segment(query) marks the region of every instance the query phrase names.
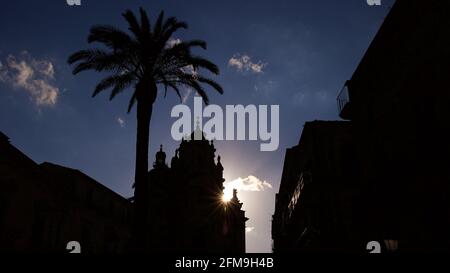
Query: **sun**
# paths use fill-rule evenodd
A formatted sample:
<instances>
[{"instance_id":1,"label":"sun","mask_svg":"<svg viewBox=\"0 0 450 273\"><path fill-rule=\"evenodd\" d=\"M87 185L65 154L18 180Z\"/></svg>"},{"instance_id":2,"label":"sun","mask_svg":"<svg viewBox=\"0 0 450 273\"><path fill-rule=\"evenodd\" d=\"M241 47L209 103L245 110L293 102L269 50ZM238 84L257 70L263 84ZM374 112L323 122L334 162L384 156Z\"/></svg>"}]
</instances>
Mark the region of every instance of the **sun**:
<instances>
[{"instance_id":1,"label":"sun","mask_svg":"<svg viewBox=\"0 0 450 273\"><path fill-rule=\"evenodd\" d=\"M225 189L222 196L222 200L224 203L229 202L232 198L232 191L226 190L228 189Z\"/></svg>"}]
</instances>

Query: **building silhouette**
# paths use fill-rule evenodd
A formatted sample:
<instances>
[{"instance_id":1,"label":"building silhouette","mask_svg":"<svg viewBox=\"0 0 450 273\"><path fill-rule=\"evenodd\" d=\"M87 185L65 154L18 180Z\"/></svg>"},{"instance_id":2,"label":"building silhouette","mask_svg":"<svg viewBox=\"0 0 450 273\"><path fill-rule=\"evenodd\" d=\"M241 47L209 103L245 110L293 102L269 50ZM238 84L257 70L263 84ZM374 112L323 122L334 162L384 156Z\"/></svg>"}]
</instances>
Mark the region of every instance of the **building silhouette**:
<instances>
[{"instance_id":1,"label":"building silhouette","mask_svg":"<svg viewBox=\"0 0 450 273\"><path fill-rule=\"evenodd\" d=\"M365 252L368 241L378 241L384 251L415 252L447 252L450 248L450 170L447 165L450 157L450 93L448 89L448 76L450 72L450 29L450 2L434 0L425 2L416 0L397 0L382 25L351 78L347 82L337 98L340 117L350 123L350 148L331 164L336 166L348 164L347 168L340 166L350 176L356 175L356 187L340 201L339 207L349 207L345 214L337 214L330 209L317 214L329 224L340 218L340 226L348 225L355 235L353 240L347 241L347 234L339 229L329 238L327 229L323 227L315 232L316 236L309 245L318 245L317 252L332 249ZM273 220L274 252L310 251L304 244L295 242L309 240L308 233L300 229L290 234L283 229L283 214L295 192L293 185L303 171L303 166L293 159L296 150L299 158L309 158L310 154L298 147L287 150L283 175ZM301 212L309 208L311 196L324 196L326 191L335 191L336 184L347 186L330 177L329 186L321 188L315 178L318 171L312 172L309 194L307 185L297 201L301 216L295 221L308 221L316 212ZM327 137L337 140L345 136L341 131ZM311 130L305 126L299 146ZM329 154L318 150L314 156L324 158ZM331 149L332 153L344 148L343 144ZM346 190L339 188L336 198ZM291 178L284 174L294 172ZM335 242L340 242L336 249Z\"/></svg>"},{"instance_id":2,"label":"building silhouette","mask_svg":"<svg viewBox=\"0 0 450 273\"><path fill-rule=\"evenodd\" d=\"M0 194L0 252L46 252L65 253L69 252L66 248L68 242L75 241L80 243L82 253L125 253L134 252L132 240L134 210L132 198L127 199L109 189L80 171L50 163L37 164L12 145L7 136L0 132L0 183L2 187ZM215 164L215 147L203 137L201 141L183 140L172 162L171 167L166 165L165 154L162 149L157 153L153 168L149 173L149 181L147 188L148 216L145 221L147 230L146 238L140 238L145 244L145 250L155 252L201 253L245 253L245 216L235 192L232 200L226 203L222 202L223 180L222 174L223 168L219 158Z\"/></svg>"},{"instance_id":3,"label":"building silhouette","mask_svg":"<svg viewBox=\"0 0 450 273\"><path fill-rule=\"evenodd\" d=\"M187 140L183 139L173 158L169 168L166 164L166 155L161 148L156 154L155 163L149 173L148 193L147 198L149 213L148 233L149 246L157 248L151 251L177 252L214 253L245 253L245 212L241 210L242 205L237 198L235 190L233 199L228 202L223 202L223 168L219 155L215 163L215 150L213 141L208 141L197 125L196 129ZM159 204L167 204L162 211Z\"/></svg>"},{"instance_id":4,"label":"building silhouette","mask_svg":"<svg viewBox=\"0 0 450 273\"><path fill-rule=\"evenodd\" d=\"M41 164L36 163L12 145L4 134L0 132L0 184L2 188L0 192L0 252L4 253L23 252L47 252L62 253L67 252L66 246L69 241L79 241L82 253L121 253L126 251L131 237L132 207L130 202L80 171L45 162Z\"/></svg>"},{"instance_id":5,"label":"building silhouette","mask_svg":"<svg viewBox=\"0 0 450 273\"><path fill-rule=\"evenodd\" d=\"M273 249L277 252L351 252L359 248L358 241L358 229L356 220L360 213L353 204L358 194L358 163L355 156L350 122L342 121L314 121L305 123L299 144L291 148L287 149L279 191L276 195L276 202L272 225Z\"/></svg>"}]
</instances>

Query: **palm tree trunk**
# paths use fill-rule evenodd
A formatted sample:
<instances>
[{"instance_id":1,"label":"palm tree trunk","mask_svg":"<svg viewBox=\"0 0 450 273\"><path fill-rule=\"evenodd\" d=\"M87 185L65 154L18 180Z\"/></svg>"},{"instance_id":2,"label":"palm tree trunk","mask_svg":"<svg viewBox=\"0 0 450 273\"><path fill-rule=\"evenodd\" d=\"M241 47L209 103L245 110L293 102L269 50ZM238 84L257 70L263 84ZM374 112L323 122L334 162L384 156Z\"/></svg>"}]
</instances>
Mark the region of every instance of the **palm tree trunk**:
<instances>
[{"instance_id":1,"label":"palm tree trunk","mask_svg":"<svg viewBox=\"0 0 450 273\"><path fill-rule=\"evenodd\" d=\"M136 152L135 183L134 204L135 216L134 241L134 245L135 251L141 253L146 252L146 247L148 240L146 233L148 222L148 170L148 157L150 125L150 120L151 120L153 104L156 98L157 88L155 84L139 82L136 87L137 97L137 129Z\"/></svg>"}]
</instances>

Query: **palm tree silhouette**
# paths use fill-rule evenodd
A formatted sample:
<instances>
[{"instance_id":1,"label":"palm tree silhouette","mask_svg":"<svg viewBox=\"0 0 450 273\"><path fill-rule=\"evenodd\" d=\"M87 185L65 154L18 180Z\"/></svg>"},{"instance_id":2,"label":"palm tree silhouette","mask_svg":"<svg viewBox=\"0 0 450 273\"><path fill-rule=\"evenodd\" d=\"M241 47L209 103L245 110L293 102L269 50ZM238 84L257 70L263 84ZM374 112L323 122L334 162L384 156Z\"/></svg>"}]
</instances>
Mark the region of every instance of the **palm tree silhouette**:
<instances>
[{"instance_id":1,"label":"palm tree silhouette","mask_svg":"<svg viewBox=\"0 0 450 273\"><path fill-rule=\"evenodd\" d=\"M134 204L136 211L136 235L139 241L143 241L146 211L144 186L147 180L148 166L149 126L152 114L153 104L156 99L158 86L164 86L164 98L168 89L174 90L181 101L180 87L192 88L201 96L205 104L208 104L208 97L202 84L207 84L222 94L224 90L218 83L200 74L198 69L204 69L217 75L220 71L215 64L204 58L192 54L191 49L195 47L206 49L206 42L201 40L181 41L176 41L170 38L178 29L187 29L187 23L178 21L175 17L164 19L164 11L160 13L153 27L144 9L140 7L140 23L132 11L128 10L122 14L128 23L131 34L109 25L96 25L91 28L88 38L89 43L96 42L103 44L103 48L81 50L72 54L68 59L69 64L77 63L73 70L73 74L88 70L94 70L100 72L111 72L109 76L100 81L93 92L92 97L105 90L112 88L110 95L110 100L123 91L130 87L134 87L128 107L128 114L136 102L137 106L137 131L134 194ZM138 248L143 251L142 244Z\"/></svg>"}]
</instances>

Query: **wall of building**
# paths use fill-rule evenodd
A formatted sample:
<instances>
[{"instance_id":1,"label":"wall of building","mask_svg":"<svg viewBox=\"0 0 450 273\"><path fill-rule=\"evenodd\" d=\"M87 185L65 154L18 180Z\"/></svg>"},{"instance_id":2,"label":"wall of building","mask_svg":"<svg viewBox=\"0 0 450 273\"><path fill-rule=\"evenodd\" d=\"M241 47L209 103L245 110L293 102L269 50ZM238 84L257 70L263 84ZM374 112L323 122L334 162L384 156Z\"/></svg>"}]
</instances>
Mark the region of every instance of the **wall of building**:
<instances>
[{"instance_id":1,"label":"wall of building","mask_svg":"<svg viewBox=\"0 0 450 273\"><path fill-rule=\"evenodd\" d=\"M130 225L132 214L130 202L79 171L48 163L38 165L10 144L7 139L3 137L0 141L0 181L2 189L0 196L0 252L50 252L63 253L68 252L66 248L68 241L79 241L82 253L121 253L127 251L130 234Z\"/></svg>"},{"instance_id":2,"label":"wall of building","mask_svg":"<svg viewBox=\"0 0 450 273\"><path fill-rule=\"evenodd\" d=\"M447 231L450 227L450 185L450 171L446 165L450 158L450 107L450 93L448 89L448 76L450 72L450 42L449 19L450 2L433 0L427 2L398 0L371 45L351 79L349 85L351 108L351 120L355 127L355 136L358 151L363 167L363 176L362 181L367 198L362 204L370 216L366 220L366 225L372 227L368 236L375 238L394 239L399 240L399 247L405 251L442 251L450 247L450 238Z\"/></svg>"},{"instance_id":3,"label":"wall of building","mask_svg":"<svg viewBox=\"0 0 450 273\"><path fill-rule=\"evenodd\" d=\"M337 122L315 121L305 124L301 138L298 145L287 150L280 189L276 198L276 203L272 226L272 235L274 242L274 252L361 252L364 248L360 237L360 213L355 205L359 199L358 182L358 169L352 141L351 127L349 122Z\"/></svg>"}]
</instances>

